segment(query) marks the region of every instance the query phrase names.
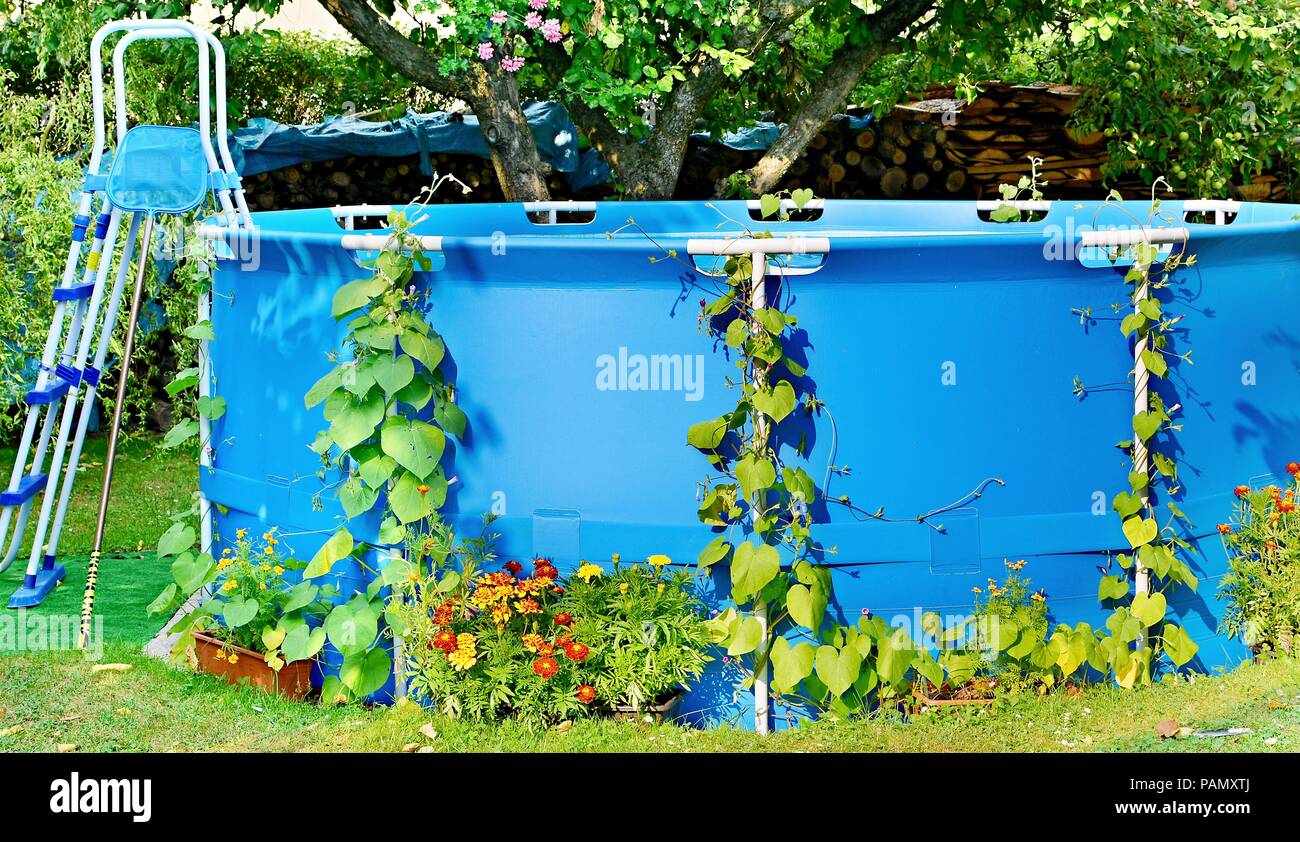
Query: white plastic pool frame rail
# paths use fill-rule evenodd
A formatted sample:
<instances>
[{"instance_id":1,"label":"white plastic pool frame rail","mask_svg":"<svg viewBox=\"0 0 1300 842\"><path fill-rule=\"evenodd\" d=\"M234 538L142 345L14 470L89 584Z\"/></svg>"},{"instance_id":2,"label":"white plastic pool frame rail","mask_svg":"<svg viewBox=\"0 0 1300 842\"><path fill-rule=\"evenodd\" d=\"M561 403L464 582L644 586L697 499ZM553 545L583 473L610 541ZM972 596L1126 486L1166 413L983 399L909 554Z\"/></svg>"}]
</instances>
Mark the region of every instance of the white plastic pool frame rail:
<instances>
[{"instance_id":1,"label":"white plastic pool frame rail","mask_svg":"<svg viewBox=\"0 0 1300 842\"><path fill-rule=\"evenodd\" d=\"M771 255L802 254L829 254L831 247L829 237L744 238L692 238L687 241L687 253L692 256L726 256L749 255L751 259L751 306L755 311L768 306L766 279L768 274L791 274L768 264ZM769 652L765 642L755 654L754 699L754 720L756 732L763 735L770 733ZM763 642L768 638L768 617L765 603L756 605L755 618L760 624ZM755 418L756 432L761 436L766 433L766 419L760 415ZM760 492L756 495L751 507L756 516L763 506ZM753 386L761 389L765 384L762 373L755 371Z\"/></svg>"}]
</instances>

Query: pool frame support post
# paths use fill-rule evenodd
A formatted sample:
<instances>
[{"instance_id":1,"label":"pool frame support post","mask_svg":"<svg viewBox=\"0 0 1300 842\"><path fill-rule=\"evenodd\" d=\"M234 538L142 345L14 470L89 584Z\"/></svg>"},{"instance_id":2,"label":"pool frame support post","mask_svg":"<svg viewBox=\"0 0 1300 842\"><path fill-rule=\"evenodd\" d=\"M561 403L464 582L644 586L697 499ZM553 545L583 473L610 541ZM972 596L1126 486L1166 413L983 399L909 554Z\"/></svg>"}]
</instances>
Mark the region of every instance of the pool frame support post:
<instances>
[{"instance_id":1,"label":"pool frame support post","mask_svg":"<svg viewBox=\"0 0 1300 842\"><path fill-rule=\"evenodd\" d=\"M1133 408L1135 416L1149 409L1150 374L1142 356L1149 346L1149 333L1137 337L1134 346L1134 401ZM1134 470L1149 480L1139 496L1143 512L1150 514L1150 452L1146 442L1134 434ZM1135 551L1134 556L1135 582L1135 593L1148 594L1151 588L1150 573ZM1149 297L1149 276L1134 293L1134 312L1139 312L1140 304ZM1149 636L1145 628L1137 641L1144 649L1149 643Z\"/></svg>"},{"instance_id":2,"label":"pool frame support post","mask_svg":"<svg viewBox=\"0 0 1300 842\"><path fill-rule=\"evenodd\" d=\"M755 654L754 695L754 717L756 734L765 735L770 731L769 717L768 650L768 615L767 604L760 594L755 599L755 617L761 628L760 645ZM750 254L752 263L750 332L756 335L763 329L754 314L767 306L766 283L767 258L765 252L755 251ZM769 433L767 418L760 413L754 413L755 439L765 446ZM763 507L764 494L757 490L751 503L752 517L757 520ZM766 387L766 374L755 365L753 383L756 390Z\"/></svg>"}]
</instances>

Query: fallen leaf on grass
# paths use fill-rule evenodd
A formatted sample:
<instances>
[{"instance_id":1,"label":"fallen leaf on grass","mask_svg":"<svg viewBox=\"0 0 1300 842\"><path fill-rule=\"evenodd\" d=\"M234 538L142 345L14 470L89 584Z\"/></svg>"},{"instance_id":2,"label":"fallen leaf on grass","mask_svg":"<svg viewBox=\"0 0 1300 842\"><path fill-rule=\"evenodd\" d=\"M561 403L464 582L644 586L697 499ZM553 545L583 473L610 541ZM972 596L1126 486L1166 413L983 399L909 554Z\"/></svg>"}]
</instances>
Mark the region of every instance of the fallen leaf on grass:
<instances>
[{"instance_id":1,"label":"fallen leaf on grass","mask_svg":"<svg viewBox=\"0 0 1300 842\"><path fill-rule=\"evenodd\" d=\"M82 718L81 715L75 714L68 714L60 717L60 721L65 723L78 721Z\"/></svg>"},{"instance_id":2,"label":"fallen leaf on grass","mask_svg":"<svg viewBox=\"0 0 1300 842\"><path fill-rule=\"evenodd\" d=\"M23 729L23 725L13 725L0 731L0 738L8 737L20 733Z\"/></svg>"},{"instance_id":3,"label":"fallen leaf on grass","mask_svg":"<svg viewBox=\"0 0 1300 842\"><path fill-rule=\"evenodd\" d=\"M416 753L432 753L437 750L432 746L423 746L418 749Z\"/></svg>"},{"instance_id":4,"label":"fallen leaf on grass","mask_svg":"<svg viewBox=\"0 0 1300 842\"><path fill-rule=\"evenodd\" d=\"M92 673L109 672L117 672L117 673L129 671L133 668L133 664L119 663L106 663L104 664L97 664L92 666Z\"/></svg>"},{"instance_id":5,"label":"fallen leaf on grass","mask_svg":"<svg viewBox=\"0 0 1300 842\"><path fill-rule=\"evenodd\" d=\"M572 720L564 720L555 726L554 730L559 733L566 733L572 728L573 724Z\"/></svg>"},{"instance_id":6,"label":"fallen leaf on grass","mask_svg":"<svg viewBox=\"0 0 1300 842\"><path fill-rule=\"evenodd\" d=\"M1285 703L1277 701L1276 699L1270 699L1268 704L1269 708L1275 710L1284 709L1288 709L1290 706ZM4 709L0 709L1 712Z\"/></svg>"},{"instance_id":7,"label":"fallen leaf on grass","mask_svg":"<svg viewBox=\"0 0 1300 842\"><path fill-rule=\"evenodd\" d=\"M431 741L436 740L437 736L437 732L432 723L427 723L421 726L420 731L421 734Z\"/></svg>"},{"instance_id":8,"label":"fallen leaf on grass","mask_svg":"<svg viewBox=\"0 0 1300 842\"><path fill-rule=\"evenodd\" d=\"M57 753L72 753L77 751L77 744L65 743L61 743L57 745Z\"/></svg>"},{"instance_id":9,"label":"fallen leaf on grass","mask_svg":"<svg viewBox=\"0 0 1300 842\"><path fill-rule=\"evenodd\" d=\"M1161 738L1166 739L1172 738L1177 735L1179 728L1177 721L1172 719L1168 719L1157 723L1155 730Z\"/></svg>"},{"instance_id":10,"label":"fallen leaf on grass","mask_svg":"<svg viewBox=\"0 0 1300 842\"><path fill-rule=\"evenodd\" d=\"M128 707L118 707L113 712L119 715L128 716L132 714L132 710Z\"/></svg>"},{"instance_id":11,"label":"fallen leaf on grass","mask_svg":"<svg viewBox=\"0 0 1300 842\"><path fill-rule=\"evenodd\" d=\"M404 745L401 750L404 753L415 753L418 749L420 747L418 743L411 742Z\"/></svg>"},{"instance_id":12,"label":"fallen leaf on grass","mask_svg":"<svg viewBox=\"0 0 1300 842\"><path fill-rule=\"evenodd\" d=\"M7 709L3 707L0 707L0 718L1 718L7 713Z\"/></svg>"}]
</instances>

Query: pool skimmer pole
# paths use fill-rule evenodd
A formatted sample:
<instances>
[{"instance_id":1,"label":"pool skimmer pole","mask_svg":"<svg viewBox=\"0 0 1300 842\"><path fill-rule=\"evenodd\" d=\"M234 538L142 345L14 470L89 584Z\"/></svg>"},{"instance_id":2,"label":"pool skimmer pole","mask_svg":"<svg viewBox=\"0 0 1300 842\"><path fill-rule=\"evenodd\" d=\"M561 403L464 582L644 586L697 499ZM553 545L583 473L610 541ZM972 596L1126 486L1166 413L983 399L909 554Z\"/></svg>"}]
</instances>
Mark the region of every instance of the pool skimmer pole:
<instances>
[{"instance_id":1,"label":"pool skimmer pole","mask_svg":"<svg viewBox=\"0 0 1300 842\"><path fill-rule=\"evenodd\" d=\"M137 326L154 225L154 214L147 214L145 221L120 367L113 414L104 466L104 473L92 551L89 560L82 609L78 648L85 649L89 643L97 579L109 504L116 448L120 430L122 411L125 400Z\"/></svg>"}]
</instances>

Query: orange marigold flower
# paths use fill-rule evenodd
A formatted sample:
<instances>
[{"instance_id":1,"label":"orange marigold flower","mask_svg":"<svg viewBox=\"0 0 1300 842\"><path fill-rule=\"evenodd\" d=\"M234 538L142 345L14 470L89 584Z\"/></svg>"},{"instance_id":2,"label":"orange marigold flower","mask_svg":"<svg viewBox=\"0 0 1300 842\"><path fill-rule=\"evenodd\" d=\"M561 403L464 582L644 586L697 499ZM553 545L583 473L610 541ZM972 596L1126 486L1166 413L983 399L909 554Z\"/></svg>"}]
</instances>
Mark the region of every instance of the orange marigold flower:
<instances>
[{"instance_id":1,"label":"orange marigold flower","mask_svg":"<svg viewBox=\"0 0 1300 842\"><path fill-rule=\"evenodd\" d=\"M534 633L529 633L522 636L522 641L524 649L529 652L536 653L540 651L542 647L547 643L541 635Z\"/></svg>"},{"instance_id":2,"label":"orange marigold flower","mask_svg":"<svg viewBox=\"0 0 1300 842\"><path fill-rule=\"evenodd\" d=\"M1288 513L1296 511L1296 504L1290 500L1282 500L1277 504L1279 512Z\"/></svg>"},{"instance_id":3,"label":"orange marigold flower","mask_svg":"<svg viewBox=\"0 0 1300 842\"><path fill-rule=\"evenodd\" d=\"M1232 527L1227 523L1220 523L1217 528L1220 534L1225 535L1229 535L1232 531Z\"/></svg>"},{"instance_id":4,"label":"orange marigold flower","mask_svg":"<svg viewBox=\"0 0 1300 842\"><path fill-rule=\"evenodd\" d=\"M565 653L568 658L576 662L580 662L585 661L590 652L589 647L579 642L573 641L565 649Z\"/></svg>"},{"instance_id":5,"label":"orange marigold flower","mask_svg":"<svg viewBox=\"0 0 1300 842\"><path fill-rule=\"evenodd\" d=\"M1239 499L1246 497L1250 492L1249 486L1245 485L1239 485L1234 490L1235 496Z\"/></svg>"},{"instance_id":6,"label":"orange marigold flower","mask_svg":"<svg viewBox=\"0 0 1300 842\"><path fill-rule=\"evenodd\" d=\"M452 651L457 648L458 640L456 632L448 630L444 630L437 633L434 637L432 643L433 648L448 652Z\"/></svg>"},{"instance_id":7,"label":"orange marigold flower","mask_svg":"<svg viewBox=\"0 0 1300 842\"><path fill-rule=\"evenodd\" d=\"M509 620L511 616L511 612L509 606L504 604L500 604L492 607L491 612L491 617L495 624L499 626L505 625Z\"/></svg>"},{"instance_id":8,"label":"orange marigold flower","mask_svg":"<svg viewBox=\"0 0 1300 842\"><path fill-rule=\"evenodd\" d=\"M515 601L514 608L522 615L526 615L537 614L541 612L541 605L537 600L530 598Z\"/></svg>"},{"instance_id":9,"label":"orange marigold flower","mask_svg":"<svg viewBox=\"0 0 1300 842\"><path fill-rule=\"evenodd\" d=\"M1286 471L1293 476L1300 474L1300 462L1291 461L1287 464Z\"/></svg>"},{"instance_id":10,"label":"orange marigold flower","mask_svg":"<svg viewBox=\"0 0 1300 842\"><path fill-rule=\"evenodd\" d=\"M523 566L517 561L511 560L504 565L505 569L514 576L518 576L523 570Z\"/></svg>"},{"instance_id":11,"label":"orange marigold flower","mask_svg":"<svg viewBox=\"0 0 1300 842\"><path fill-rule=\"evenodd\" d=\"M543 656L534 661L532 666L533 672L544 679L549 679L555 675L558 671L558 663L554 657L547 656Z\"/></svg>"},{"instance_id":12,"label":"orange marigold flower","mask_svg":"<svg viewBox=\"0 0 1300 842\"><path fill-rule=\"evenodd\" d=\"M572 615L566 612L561 612L554 616L553 621L556 625L563 626L568 626L572 624L573 620Z\"/></svg>"},{"instance_id":13,"label":"orange marigold flower","mask_svg":"<svg viewBox=\"0 0 1300 842\"><path fill-rule=\"evenodd\" d=\"M574 643L570 634L566 633L556 639L555 645L562 649L566 649Z\"/></svg>"},{"instance_id":14,"label":"orange marigold flower","mask_svg":"<svg viewBox=\"0 0 1300 842\"><path fill-rule=\"evenodd\" d=\"M585 704L591 704L595 699L595 692L594 687L588 684L582 684L577 687L576 696L578 700Z\"/></svg>"}]
</instances>

